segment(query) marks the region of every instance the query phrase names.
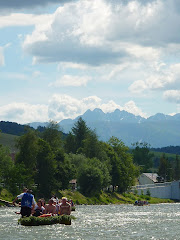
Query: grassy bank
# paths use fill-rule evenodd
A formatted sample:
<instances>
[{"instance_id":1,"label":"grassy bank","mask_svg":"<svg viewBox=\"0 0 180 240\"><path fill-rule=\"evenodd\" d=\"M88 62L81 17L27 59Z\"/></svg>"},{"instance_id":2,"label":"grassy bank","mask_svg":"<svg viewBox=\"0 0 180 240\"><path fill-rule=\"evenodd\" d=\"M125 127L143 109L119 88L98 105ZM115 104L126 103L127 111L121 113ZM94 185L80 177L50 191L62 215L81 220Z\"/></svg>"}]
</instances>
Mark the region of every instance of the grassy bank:
<instances>
[{"instance_id":1,"label":"grassy bank","mask_svg":"<svg viewBox=\"0 0 180 240\"><path fill-rule=\"evenodd\" d=\"M99 195L98 195L91 197L86 197L79 192L78 191L72 192L73 191L63 190L65 191L60 191L60 195L62 196L66 196L68 199L72 199L73 200L75 204L79 205L80 204L132 204L136 201L134 200L147 200L150 204L165 203L173 203L174 201L169 199L165 199L153 198L145 195L139 196L132 193L118 194L120 193L109 193L103 192Z\"/></svg>"},{"instance_id":2,"label":"grassy bank","mask_svg":"<svg viewBox=\"0 0 180 240\"><path fill-rule=\"evenodd\" d=\"M0 199L10 202L12 202L14 198L12 194L8 191L5 189L0 189ZM4 204L0 202L0 206L4 205Z\"/></svg>"},{"instance_id":3,"label":"grassy bank","mask_svg":"<svg viewBox=\"0 0 180 240\"><path fill-rule=\"evenodd\" d=\"M150 204L167 203L172 203L175 201L168 199L163 199L155 198L144 195L139 196L132 193L128 193L120 194L115 192L113 193L109 193L103 192L99 195L96 195L91 197L87 197L83 195L79 192L77 191L73 192L69 190L65 190L63 191L59 191L59 197L65 196L69 199L72 199L75 204L78 205L84 204L88 205L113 204L132 204L137 200L147 200ZM0 190L0 199L5 200L11 202L15 197L9 192L5 189ZM1 202L0 205L2 205Z\"/></svg>"}]
</instances>

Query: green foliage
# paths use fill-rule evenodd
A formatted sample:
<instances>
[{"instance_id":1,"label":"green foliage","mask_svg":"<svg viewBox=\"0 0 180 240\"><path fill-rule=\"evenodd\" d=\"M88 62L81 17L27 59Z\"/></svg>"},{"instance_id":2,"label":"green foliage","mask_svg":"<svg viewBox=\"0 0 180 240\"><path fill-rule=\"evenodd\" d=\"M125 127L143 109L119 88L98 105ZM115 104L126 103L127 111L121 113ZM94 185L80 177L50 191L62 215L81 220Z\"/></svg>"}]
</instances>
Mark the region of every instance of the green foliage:
<instances>
[{"instance_id":1,"label":"green foliage","mask_svg":"<svg viewBox=\"0 0 180 240\"><path fill-rule=\"evenodd\" d=\"M52 150L54 150L58 149L62 147L62 134L59 130L59 125L56 123L52 121L51 121L45 129L42 134L42 138L48 143L49 143L50 146Z\"/></svg>"},{"instance_id":2,"label":"green foliage","mask_svg":"<svg viewBox=\"0 0 180 240\"><path fill-rule=\"evenodd\" d=\"M139 174L139 169L133 163L132 156L128 151L128 147L126 147L122 141L117 138L113 137L108 142L110 146L108 148L108 156L110 157L111 171L112 182L113 188L118 185L118 191L121 192L125 192L128 188L134 184L135 180L135 179Z\"/></svg>"},{"instance_id":3,"label":"green foliage","mask_svg":"<svg viewBox=\"0 0 180 240\"><path fill-rule=\"evenodd\" d=\"M174 174L174 179L176 180L180 180L180 160L177 154L176 157L175 161Z\"/></svg>"},{"instance_id":4,"label":"green foliage","mask_svg":"<svg viewBox=\"0 0 180 240\"><path fill-rule=\"evenodd\" d=\"M36 157L38 148L37 144L38 140L38 138L35 132L36 131L29 131L24 135L22 136L18 139L17 146L19 150L19 153L17 154L16 161L18 163L24 163L24 164L26 168L27 169L33 173L36 167Z\"/></svg>"},{"instance_id":5,"label":"green foliage","mask_svg":"<svg viewBox=\"0 0 180 240\"><path fill-rule=\"evenodd\" d=\"M35 217L33 216L21 218L18 221L18 223L22 224L20 225L29 226L36 226L45 225L60 224L71 225L71 222L72 216L62 215L64 216L60 216L44 217Z\"/></svg>"},{"instance_id":6,"label":"green foliage","mask_svg":"<svg viewBox=\"0 0 180 240\"><path fill-rule=\"evenodd\" d=\"M69 186L69 181L74 178L75 178L76 174L76 169L68 157L69 156L65 156L64 152L62 150L58 150L55 154L55 159L57 166L56 172L54 177L55 177L56 184L57 186L57 190L62 189L67 189Z\"/></svg>"},{"instance_id":7,"label":"green foliage","mask_svg":"<svg viewBox=\"0 0 180 240\"><path fill-rule=\"evenodd\" d=\"M112 137L108 143L99 141L95 131L88 128L85 121L80 117L70 132L64 140L57 124L51 121L47 127L37 131L31 130L28 128L26 133L18 139L17 146L19 152L17 153L15 163L10 159L8 150L0 147L0 178L1 180L13 194L17 194L24 186L34 189L38 197L42 197L49 198L52 193L56 193L60 190L69 189L69 181L77 178L80 191L86 195L91 196L89 202L97 201L97 203L101 201L99 198L101 191L107 189L112 185L120 192L124 192L133 185L140 170L133 164L132 155L128 152L129 150L120 139ZM95 200L91 199L95 196Z\"/></svg>"},{"instance_id":8,"label":"green foliage","mask_svg":"<svg viewBox=\"0 0 180 240\"><path fill-rule=\"evenodd\" d=\"M145 143L138 143L138 142L132 145L135 147L132 151L134 163L140 166L141 166L142 172L148 172L148 171L151 167L152 169L153 163L152 159L154 155L150 152L149 147L149 145L148 144L144 142Z\"/></svg>"},{"instance_id":9,"label":"green foliage","mask_svg":"<svg viewBox=\"0 0 180 240\"><path fill-rule=\"evenodd\" d=\"M38 188L37 188L40 195L47 197L51 195L51 191L53 190L54 180L54 176L56 169L56 162L54 158L54 155L49 144L45 141L39 138L38 143L37 162L37 168L36 179L38 183Z\"/></svg>"},{"instance_id":10,"label":"green foliage","mask_svg":"<svg viewBox=\"0 0 180 240\"><path fill-rule=\"evenodd\" d=\"M75 137L75 148L77 153L81 153L84 146L84 141L86 138L89 132L89 128L87 126L85 121L80 117L72 129L72 132Z\"/></svg>"},{"instance_id":11,"label":"green foliage","mask_svg":"<svg viewBox=\"0 0 180 240\"><path fill-rule=\"evenodd\" d=\"M78 183L80 187L82 193L86 195L91 195L97 193L99 193L102 188L103 182L103 176L102 171L98 168L94 166L83 165L80 169L79 173L78 174Z\"/></svg>"},{"instance_id":12,"label":"green foliage","mask_svg":"<svg viewBox=\"0 0 180 240\"><path fill-rule=\"evenodd\" d=\"M158 171L158 175L164 179L164 181L171 181L173 179L172 174L173 174L172 170L172 166L169 161L167 157L166 159L165 153L164 155L163 153L160 159L160 163Z\"/></svg>"}]
</instances>

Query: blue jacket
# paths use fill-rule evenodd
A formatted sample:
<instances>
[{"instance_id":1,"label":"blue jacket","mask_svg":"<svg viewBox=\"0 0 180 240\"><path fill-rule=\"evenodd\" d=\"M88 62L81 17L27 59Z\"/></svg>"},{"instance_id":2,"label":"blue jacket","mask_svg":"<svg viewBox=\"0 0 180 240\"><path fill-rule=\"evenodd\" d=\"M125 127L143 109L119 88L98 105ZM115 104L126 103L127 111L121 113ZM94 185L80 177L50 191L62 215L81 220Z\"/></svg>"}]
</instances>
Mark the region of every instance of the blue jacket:
<instances>
[{"instance_id":1,"label":"blue jacket","mask_svg":"<svg viewBox=\"0 0 180 240\"><path fill-rule=\"evenodd\" d=\"M27 207L31 208L32 206L33 199L33 195L29 193L24 193L24 194L21 201L21 206L24 207L26 206Z\"/></svg>"}]
</instances>

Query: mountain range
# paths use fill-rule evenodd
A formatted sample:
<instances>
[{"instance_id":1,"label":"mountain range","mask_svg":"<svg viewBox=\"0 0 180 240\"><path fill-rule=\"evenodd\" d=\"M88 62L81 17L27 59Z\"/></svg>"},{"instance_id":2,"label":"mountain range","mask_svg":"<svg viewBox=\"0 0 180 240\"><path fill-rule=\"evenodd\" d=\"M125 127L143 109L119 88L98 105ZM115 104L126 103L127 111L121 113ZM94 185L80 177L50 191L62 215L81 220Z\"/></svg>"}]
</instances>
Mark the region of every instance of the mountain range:
<instances>
[{"instance_id":1,"label":"mountain range","mask_svg":"<svg viewBox=\"0 0 180 240\"><path fill-rule=\"evenodd\" d=\"M131 146L132 143L139 142L145 142L149 143L152 147L156 147L173 146L180 145L180 113L173 116L163 114L159 113L146 119L140 116L136 116L128 112L117 109L113 112L109 113L105 113L100 109L97 108L92 111L88 109L84 114L74 119L68 119L62 120L59 124L63 132L68 133L78 119L80 117L85 120L87 124L90 128L95 130L100 140L108 141L111 136L117 137L123 141L126 145ZM48 123L38 123L36 122L28 124L32 127L37 128L37 126L46 126Z\"/></svg>"}]
</instances>

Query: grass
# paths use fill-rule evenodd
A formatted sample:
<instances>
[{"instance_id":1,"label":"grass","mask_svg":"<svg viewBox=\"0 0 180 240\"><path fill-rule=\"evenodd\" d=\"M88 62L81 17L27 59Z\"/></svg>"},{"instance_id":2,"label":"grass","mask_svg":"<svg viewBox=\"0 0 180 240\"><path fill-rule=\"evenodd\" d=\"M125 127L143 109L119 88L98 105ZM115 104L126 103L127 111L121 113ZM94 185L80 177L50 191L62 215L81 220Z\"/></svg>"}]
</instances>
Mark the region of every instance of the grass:
<instances>
[{"instance_id":1,"label":"grass","mask_svg":"<svg viewBox=\"0 0 180 240\"><path fill-rule=\"evenodd\" d=\"M133 204L137 199L142 200L147 200L150 204L161 203L173 203L174 201L169 199L165 199L153 198L146 195L141 195L141 196L133 194L134 193L128 193L120 194L116 192L112 193L103 192L99 195L98 195L91 197L87 197L83 195L79 192L77 191L73 192L68 190L63 190L65 191L60 191L60 195L62 196L66 196L68 199L72 199L74 203L78 205L85 204L89 205L108 204Z\"/></svg>"},{"instance_id":2,"label":"grass","mask_svg":"<svg viewBox=\"0 0 180 240\"><path fill-rule=\"evenodd\" d=\"M0 188L0 199L10 202L12 202L14 200L14 196L7 190L2 188ZM4 206L4 203L0 202L0 206Z\"/></svg>"},{"instance_id":3,"label":"grass","mask_svg":"<svg viewBox=\"0 0 180 240\"><path fill-rule=\"evenodd\" d=\"M15 147L16 141L18 138L18 136L9 134L1 133L0 134L0 144L9 148L11 152L17 152L17 148Z\"/></svg>"}]
</instances>

